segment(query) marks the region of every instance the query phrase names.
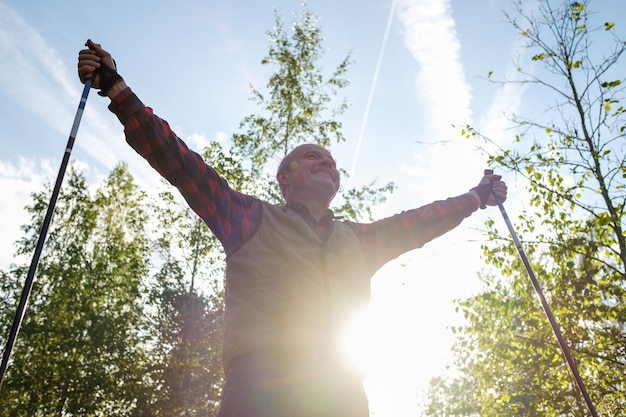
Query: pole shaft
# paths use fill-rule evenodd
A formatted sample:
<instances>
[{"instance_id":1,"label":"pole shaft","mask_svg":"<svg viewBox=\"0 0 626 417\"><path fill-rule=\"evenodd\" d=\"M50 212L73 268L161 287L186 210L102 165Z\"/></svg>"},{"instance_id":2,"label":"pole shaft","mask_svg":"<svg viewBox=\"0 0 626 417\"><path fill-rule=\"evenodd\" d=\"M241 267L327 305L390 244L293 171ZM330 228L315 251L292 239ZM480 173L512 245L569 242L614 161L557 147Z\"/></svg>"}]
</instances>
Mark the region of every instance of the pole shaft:
<instances>
[{"instance_id":1,"label":"pole shaft","mask_svg":"<svg viewBox=\"0 0 626 417\"><path fill-rule=\"evenodd\" d=\"M36 246L14 318L13 322L3 355L2 361L0 365L0 390L8 367L9 360L24 318L34 279L47 234L52 218L65 173L73 147L80 122L91 86L92 80L88 79L85 83L78 108L76 112L72 128L70 133L61 164L42 226L40 232Z\"/></svg>"},{"instance_id":2,"label":"pole shaft","mask_svg":"<svg viewBox=\"0 0 626 417\"><path fill-rule=\"evenodd\" d=\"M577 366L571 354L568 346L562 334L551 310L547 302L520 242L501 201L497 197L496 201L522 261L531 280L533 286L540 300L541 304L568 364L573 375L577 385L580 390L590 412L593 417L598 417L597 412L581 377Z\"/></svg>"}]
</instances>

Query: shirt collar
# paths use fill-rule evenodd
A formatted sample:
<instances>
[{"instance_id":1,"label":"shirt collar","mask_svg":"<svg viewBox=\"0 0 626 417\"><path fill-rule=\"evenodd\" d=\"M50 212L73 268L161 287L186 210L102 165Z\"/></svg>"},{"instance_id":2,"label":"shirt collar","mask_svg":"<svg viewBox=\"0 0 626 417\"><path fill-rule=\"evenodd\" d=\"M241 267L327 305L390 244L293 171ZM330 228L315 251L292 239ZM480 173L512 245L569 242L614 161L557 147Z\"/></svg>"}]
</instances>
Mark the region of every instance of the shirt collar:
<instances>
[{"instance_id":1,"label":"shirt collar","mask_svg":"<svg viewBox=\"0 0 626 417\"><path fill-rule=\"evenodd\" d=\"M305 204L299 201L290 201L286 203L286 207L287 207L299 213L300 215L308 217L312 217L308 208ZM321 221L327 221L338 220L343 219L343 216L336 216L331 209L327 209L325 212Z\"/></svg>"}]
</instances>

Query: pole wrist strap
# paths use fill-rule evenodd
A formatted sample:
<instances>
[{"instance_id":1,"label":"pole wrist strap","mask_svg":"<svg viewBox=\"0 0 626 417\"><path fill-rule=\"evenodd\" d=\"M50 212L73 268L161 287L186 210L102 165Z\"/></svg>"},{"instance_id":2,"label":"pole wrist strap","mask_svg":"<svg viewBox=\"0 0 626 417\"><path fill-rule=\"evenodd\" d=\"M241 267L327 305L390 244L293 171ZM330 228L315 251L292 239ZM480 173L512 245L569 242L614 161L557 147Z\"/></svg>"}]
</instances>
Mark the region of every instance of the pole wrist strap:
<instances>
[{"instance_id":1,"label":"pole wrist strap","mask_svg":"<svg viewBox=\"0 0 626 417\"><path fill-rule=\"evenodd\" d=\"M488 200L492 192L492 186L491 182L487 183L484 183L477 186L471 189L471 191L474 191L480 198L480 206L481 210L486 208L486 203Z\"/></svg>"},{"instance_id":2,"label":"pole wrist strap","mask_svg":"<svg viewBox=\"0 0 626 417\"><path fill-rule=\"evenodd\" d=\"M124 79L118 74L116 70L103 63L102 62L99 71L99 83L100 91L97 93L101 96L106 97L110 89L118 82Z\"/></svg>"}]
</instances>

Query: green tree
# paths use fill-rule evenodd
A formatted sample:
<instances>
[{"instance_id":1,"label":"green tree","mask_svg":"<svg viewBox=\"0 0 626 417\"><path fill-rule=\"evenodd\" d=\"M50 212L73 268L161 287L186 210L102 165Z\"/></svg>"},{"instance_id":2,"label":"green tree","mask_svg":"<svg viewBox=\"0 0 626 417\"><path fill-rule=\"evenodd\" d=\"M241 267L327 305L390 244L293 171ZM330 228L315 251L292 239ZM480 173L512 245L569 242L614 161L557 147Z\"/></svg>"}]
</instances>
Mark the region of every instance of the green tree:
<instances>
[{"instance_id":1,"label":"green tree","mask_svg":"<svg viewBox=\"0 0 626 417\"><path fill-rule=\"evenodd\" d=\"M107 183L92 198L83 177L73 172L60 200L35 288L0 403L0 416L27 415L39 416L59 415L179 416L216 415L223 381L221 358L224 258L220 244L190 209L169 191L162 193L158 201L149 206L151 217L159 222L156 231L148 226L143 194L133 184L123 165L113 171ZM264 115L249 115L240 126L246 133L235 135L227 149L215 141L204 150L204 158L236 189L279 203L281 198L268 167L299 143L312 142L327 146L343 140L339 118L347 106L345 99L334 109L328 109L333 96L348 83L344 76L351 60L347 57L327 79L318 66L323 53L321 31L317 26L318 18L305 7L302 15L294 22L292 35L287 32L277 11L277 27L270 33L270 51L261 64L278 67L269 80L267 97L254 88L252 94ZM354 219L369 215L371 207L393 189L392 183L378 188L373 185L342 192L337 212ZM26 267L17 267L1 274L0 320L8 324ZM25 237L20 243L20 254L31 253L47 201L43 192L34 197L31 223L25 227Z\"/></svg>"},{"instance_id":2,"label":"green tree","mask_svg":"<svg viewBox=\"0 0 626 417\"><path fill-rule=\"evenodd\" d=\"M599 413L606 416L626 416L626 247L623 227L624 215L626 168L623 141L625 133L623 71L619 61L626 48L624 39L615 34L614 22L594 22L595 15L589 8L590 1L555 3L542 0L536 12L527 15L521 2L515 2L515 15L507 15L512 25L527 42L535 71L526 71L520 62L518 70L519 78L502 82L524 82L549 104L541 117L514 116L519 132L513 145L489 154L489 162L514 173L527 183L529 208L521 212L515 225L533 267ZM493 220L487 223L490 243L484 246L485 259L494 269L482 277L485 287L481 294L458 303L468 323L454 330L460 335L455 348L460 377L445 381L434 381L430 416L439 415L441 402L480 406L470 412L455 412L446 415L587 416L588 411L564 361L547 321L541 310L515 248L507 237L500 236ZM471 134L493 143L490 139L469 128ZM454 389L460 386L470 390L460 393Z\"/></svg>"},{"instance_id":3,"label":"green tree","mask_svg":"<svg viewBox=\"0 0 626 417\"><path fill-rule=\"evenodd\" d=\"M153 326L154 348L151 353L152 365L150 375L154 388L148 414L155 416L217 415L224 377L222 367L223 297L224 256L219 242L206 226L183 201L168 190L161 193L152 211L156 214L158 228L154 233L157 238L155 244L161 266L155 278L155 282L150 291L150 304L155 312L151 314ZM241 186L250 178L236 160L226 154L219 143L211 143L202 156L209 161L216 161L213 165L235 187Z\"/></svg>"},{"instance_id":4,"label":"green tree","mask_svg":"<svg viewBox=\"0 0 626 417\"><path fill-rule=\"evenodd\" d=\"M287 154L292 147L300 143L314 142L327 148L334 142L345 141L341 131L342 123L335 118L342 115L348 106L345 97L334 109L328 109L340 89L346 87L349 83L345 76L352 62L349 55L339 64L328 78L317 64L323 55L321 28L318 26L319 18L304 5L302 14L294 17L291 35L285 28L284 19L278 10L275 11L275 27L267 33L270 43L267 56L261 61L262 65L273 65L278 68L271 76L267 85L268 91L267 96L252 86L252 100L268 115L265 117L255 114L245 117L240 126L246 133L233 135L234 148L251 163L252 173L261 174L271 158Z\"/></svg>"},{"instance_id":5,"label":"green tree","mask_svg":"<svg viewBox=\"0 0 626 417\"><path fill-rule=\"evenodd\" d=\"M154 320L154 328L157 332L155 348L150 351L152 364L148 373L153 388L145 414L153 416L179 416L216 415L219 403L223 378L221 354L222 319L223 313L221 292L209 296L185 286L186 277L178 262L174 261L163 265L156 277L156 284L151 288L150 303L155 309Z\"/></svg>"},{"instance_id":6,"label":"green tree","mask_svg":"<svg viewBox=\"0 0 626 417\"><path fill-rule=\"evenodd\" d=\"M290 33L285 27L284 20L279 11L275 11L275 26L267 32L270 43L267 56L261 60L261 65L272 65L276 67L267 84L267 94L252 86L252 99L262 110L244 118L240 125L242 132L233 135L233 145L230 151L237 159L246 161L246 166L255 182L249 184L258 196L274 202L280 202L282 198L272 174L267 174L270 163L279 161L296 145L306 143L314 143L327 148L344 141L340 117L349 106L346 98L337 100L338 91L350 85L346 75L352 62L350 54L326 77L319 62L324 56L323 39L318 17L303 2L301 15L294 15ZM390 183L380 186L374 181L367 186L346 190L342 188L339 193L338 206L333 207L337 213L352 219L366 218L371 220L371 207L386 200L386 195L394 190L394 185ZM340 169L344 178L348 176L346 169Z\"/></svg>"},{"instance_id":7,"label":"green tree","mask_svg":"<svg viewBox=\"0 0 626 417\"><path fill-rule=\"evenodd\" d=\"M145 214L143 208L143 194L139 192L125 166L121 165L115 168L93 197L89 192L84 178L73 170L59 199L33 289L28 310L13 355L0 398L0 416L54 416L81 415L85 416L132 415L137 398L141 397L143 365L146 360L141 338L142 319L141 282L147 273L147 243L144 232ZM31 215L31 222L23 227L24 236L18 243L18 254L32 253L47 204L48 192L34 194L32 205L27 208ZM14 265L8 273L3 273L2 290L3 322L8 323L7 313L14 308L27 267Z\"/></svg>"}]
</instances>

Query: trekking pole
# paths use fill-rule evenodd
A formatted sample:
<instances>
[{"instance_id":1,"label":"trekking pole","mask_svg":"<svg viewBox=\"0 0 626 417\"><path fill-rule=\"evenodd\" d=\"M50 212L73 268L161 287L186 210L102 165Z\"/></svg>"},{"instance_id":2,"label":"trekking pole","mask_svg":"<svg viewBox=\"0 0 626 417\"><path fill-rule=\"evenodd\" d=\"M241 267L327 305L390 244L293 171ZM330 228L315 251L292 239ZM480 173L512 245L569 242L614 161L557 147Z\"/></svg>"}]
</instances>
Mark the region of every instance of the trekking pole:
<instances>
[{"instance_id":1,"label":"trekking pole","mask_svg":"<svg viewBox=\"0 0 626 417\"><path fill-rule=\"evenodd\" d=\"M75 140L77 132L91 86L93 80L87 79L85 83L81 98L79 103L61 164L43 223L36 246L14 319L6 345L0 367L0 389L8 366L9 359L24 318L28 301L32 288L34 278L42 251L61 186Z\"/></svg>"},{"instance_id":2,"label":"trekking pole","mask_svg":"<svg viewBox=\"0 0 626 417\"><path fill-rule=\"evenodd\" d=\"M520 242L509 218L505 210L502 201L493 195L495 199L522 261L531 280L533 286L539 298L546 315L575 380L577 385L581 392L588 408L593 417L598 417L597 412L592 402L581 377L576 364L573 358L551 310L547 302ZM484 171L484 175L493 175L493 170L488 169Z\"/></svg>"}]
</instances>

